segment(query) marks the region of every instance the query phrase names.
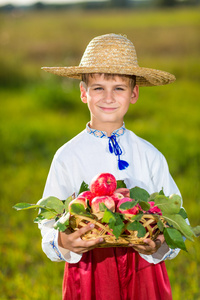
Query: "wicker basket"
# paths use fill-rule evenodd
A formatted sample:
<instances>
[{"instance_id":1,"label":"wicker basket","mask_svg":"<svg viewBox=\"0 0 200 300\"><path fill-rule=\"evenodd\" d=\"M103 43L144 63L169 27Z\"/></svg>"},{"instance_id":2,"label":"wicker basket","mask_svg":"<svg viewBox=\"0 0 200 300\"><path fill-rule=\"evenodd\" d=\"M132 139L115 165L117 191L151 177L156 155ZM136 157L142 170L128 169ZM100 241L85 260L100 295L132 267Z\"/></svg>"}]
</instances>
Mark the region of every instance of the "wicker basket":
<instances>
[{"instance_id":1,"label":"wicker basket","mask_svg":"<svg viewBox=\"0 0 200 300\"><path fill-rule=\"evenodd\" d=\"M113 235L112 231L107 224L100 223L103 216L103 212L99 212L101 213L91 215L94 219L84 216L78 215L74 215L70 217L70 227L73 232L85 226L89 223L95 224L95 227L90 231L84 234L82 237L83 240L90 240L95 239L101 237L104 239L104 243L99 244L99 247L125 247L131 244L144 244L144 239L149 238L155 240L159 234L160 231L157 225L158 217L152 214L144 214L139 222L146 228L146 233L144 237L137 237L137 231L129 230L124 231L119 237L118 239ZM135 222L131 219L134 215L124 214L126 222Z\"/></svg>"}]
</instances>

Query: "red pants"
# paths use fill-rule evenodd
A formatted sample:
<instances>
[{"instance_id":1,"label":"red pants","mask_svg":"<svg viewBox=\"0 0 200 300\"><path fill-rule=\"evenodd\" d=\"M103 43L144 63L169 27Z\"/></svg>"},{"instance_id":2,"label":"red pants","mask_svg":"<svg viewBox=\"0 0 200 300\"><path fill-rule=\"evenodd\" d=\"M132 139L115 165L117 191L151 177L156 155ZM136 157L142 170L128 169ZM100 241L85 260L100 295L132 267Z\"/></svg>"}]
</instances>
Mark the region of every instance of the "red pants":
<instances>
[{"instance_id":1,"label":"red pants","mask_svg":"<svg viewBox=\"0 0 200 300\"><path fill-rule=\"evenodd\" d=\"M63 284L63 300L144 300L172 300L170 284L164 261L155 265L149 263L140 257L140 255L131 248L123 248L97 248L84 254L80 262L75 264L66 264L65 268Z\"/></svg>"}]
</instances>

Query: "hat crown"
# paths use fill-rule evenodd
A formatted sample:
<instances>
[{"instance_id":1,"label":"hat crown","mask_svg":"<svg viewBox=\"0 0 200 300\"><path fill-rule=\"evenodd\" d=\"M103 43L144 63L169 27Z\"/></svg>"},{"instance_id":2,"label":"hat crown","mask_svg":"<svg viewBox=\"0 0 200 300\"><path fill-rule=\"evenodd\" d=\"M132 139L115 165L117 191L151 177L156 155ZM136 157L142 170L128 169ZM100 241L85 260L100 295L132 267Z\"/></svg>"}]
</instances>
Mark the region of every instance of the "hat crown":
<instances>
[{"instance_id":1,"label":"hat crown","mask_svg":"<svg viewBox=\"0 0 200 300\"><path fill-rule=\"evenodd\" d=\"M97 66L104 67L102 66L108 67L121 66L122 68L126 66L131 67L138 67L137 57L135 48L132 42L124 36L115 34L107 34L95 38L89 43L82 57L81 61L79 65L81 67L99 67Z\"/></svg>"}]
</instances>

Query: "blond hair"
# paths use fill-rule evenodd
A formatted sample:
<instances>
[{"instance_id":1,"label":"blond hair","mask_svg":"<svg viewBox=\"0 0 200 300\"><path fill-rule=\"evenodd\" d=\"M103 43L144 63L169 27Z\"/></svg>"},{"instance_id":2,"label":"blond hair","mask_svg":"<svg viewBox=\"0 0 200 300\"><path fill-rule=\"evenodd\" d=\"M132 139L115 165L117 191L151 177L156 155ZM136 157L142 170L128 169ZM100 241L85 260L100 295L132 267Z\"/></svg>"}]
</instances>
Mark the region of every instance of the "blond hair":
<instances>
[{"instance_id":1,"label":"blond hair","mask_svg":"<svg viewBox=\"0 0 200 300\"><path fill-rule=\"evenodd\" d=\"M134 88L136 84L136 76L134 75L129 75L117 74L103 73L99 73L97 74L101 75L103 74L105 79L114 79L115 76L119 76L123 81L123 78L129 79L129 83L131 88L134 89ZM96 73L84 73L86 74L82 74L82 81L87 85L88 85L89 79L89 77L93 78Z\"/></svg>"}]
</instances>

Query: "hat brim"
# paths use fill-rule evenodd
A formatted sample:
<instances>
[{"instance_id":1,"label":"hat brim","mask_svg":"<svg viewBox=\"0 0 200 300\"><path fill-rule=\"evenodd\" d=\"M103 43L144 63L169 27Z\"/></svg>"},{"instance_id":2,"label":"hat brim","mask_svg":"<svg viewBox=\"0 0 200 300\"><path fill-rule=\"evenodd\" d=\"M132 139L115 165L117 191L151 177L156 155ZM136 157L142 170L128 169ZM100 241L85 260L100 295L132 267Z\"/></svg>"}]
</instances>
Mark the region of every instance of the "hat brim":
<instances>
[{"instance_id":1,"label":"hat brim","mask_svg":"<svg viewBox=\"0 0 200 300\"><path fill-rule=\"evenodd\" d=\"M82 74L95 73L100 73L128 75L136 75L136 83L140 86L154 86L165 85L173 82L176 80L175 76L167 72L159 70L148 68L128 66L124 67L125 66L117 66L97 67L91 66L93 67L87 67L76 66L72 67L42 67L42 70L57 75L77 79L81 80Z\"/></svg>"}]
</instances>

